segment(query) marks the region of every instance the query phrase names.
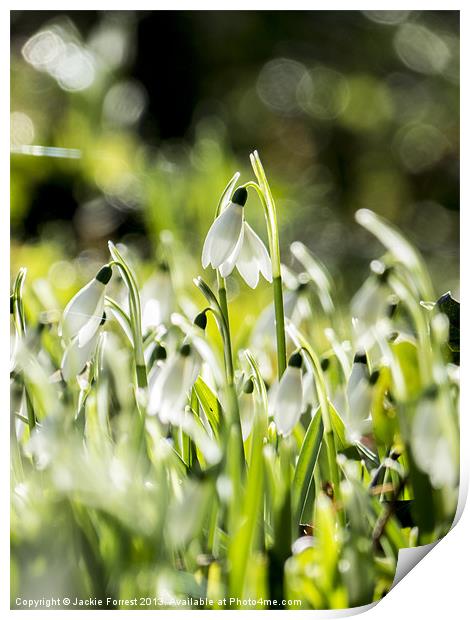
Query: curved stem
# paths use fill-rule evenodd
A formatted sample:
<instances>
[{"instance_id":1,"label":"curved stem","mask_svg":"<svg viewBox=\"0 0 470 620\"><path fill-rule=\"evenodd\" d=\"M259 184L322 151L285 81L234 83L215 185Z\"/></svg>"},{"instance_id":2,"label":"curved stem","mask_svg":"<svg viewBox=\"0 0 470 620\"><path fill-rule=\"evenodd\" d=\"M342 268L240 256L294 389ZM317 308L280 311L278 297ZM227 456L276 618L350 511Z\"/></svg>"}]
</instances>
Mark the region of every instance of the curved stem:
<instances>
[{"instance_id":1,"label":"curved stem","mask_svg":"<svg viewBox=\"0 0 470 620\"><path fill-rule=\"evenodd\" d=\"M279 237L275 204L262 164L257 151L249 155L252 167L257 179L258 183L250 182L244 185L250 187L256 190L263 206L267 228L270 254L272 267L273 283L273 291L275 314L278 372L278 379L282 377L287 365L285 325L281 269Z\"/></svg>"},{"instance_id":2,"label":"curved stem","mask_svg":"<svg viewBox=\"0 0 470 620\"><path fill-rule=\"evenodd\" d=\"M234 385L234 372L230 344L230 337L229 330L221 305L212 291L205 281L200 277L193 279L194 284L196 285L206 298L211 307L206 310L211 310L216 320L224 345L224 358L225 362L227 383L230 385Z\"/></svg>"},{"instance_id":3,"label":"curved stem","mask_svg":"<svg viewBox=\"0 0 470 620\"><path fill-rule=\"evenodd\" d=\"M341 520L344 521L344 512L342 508L340 482L341 478L338 464L334 433L331 419L328 395L326 386L321 368L320 360L310 345L292 323L289 323L288 330L296 345L305 355L315 378L320 407L324 429L324 434L327 452L330 476L338 506L338 510Z\"/></svg>"},{"instance_id":4,"label":"curved stem","mask_svg":"<svg viewBox=\"0 0 470 620\"><path fill-rule=\"evenodd\" d=\"M218 270L216 270L218 291L220 307L227 327L227 345L232 367L233 365L233 357L231 340L230 327L225 278L221 276ZM240 176L240 172L236 172L223 190L218 203L216 211L215 218L219 216L223 205L227 202Z\"/></svg>"},{"instance_id":5,"label":"curved stem","mask_svg":"<svg viewBox=\"0 0 470 620\"><path fill-rule=\"evenodd\" d=\"M133 273L120 253L112 242L108 242L108 246L113 260L109 265L116 265L128 288L129 296L130 319L134 343L134 354L137 385L140 388L146 388L148 384L146 366L143 351L143 346L141 322L141 311L140 298L137 283Z\"/></svg>"}]
</instances>

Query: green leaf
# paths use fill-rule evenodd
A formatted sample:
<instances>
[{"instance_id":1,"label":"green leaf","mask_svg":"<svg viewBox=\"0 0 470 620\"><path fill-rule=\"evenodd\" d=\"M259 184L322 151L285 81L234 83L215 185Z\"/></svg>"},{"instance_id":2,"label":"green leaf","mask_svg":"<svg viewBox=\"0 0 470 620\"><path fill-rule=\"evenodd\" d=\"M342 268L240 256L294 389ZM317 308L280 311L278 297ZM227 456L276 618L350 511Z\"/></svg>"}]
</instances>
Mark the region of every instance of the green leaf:
<instances>
[{"instance_id":1,"label":"green leaf","mask_svg":"<svg viewBox=\"0 0 470 620\"><path fill-rule=\"evenodd\" d=\"M298 524L301 518L302 512L313 476L313 472L318 458L323 436L323 424L319 407L313 416L309 425L303 441L297 462L294 474L292 493L293 499L294 523Z\"/></svg>"},{"instance_id":2,"label":"green leaf","mask_svg":"<svg viewBox=\"0 0 470 620\"><path fill-rule=\"evenodd\" d=\"M328 402L332 427L333 432L335 437L335 445L337 451L342 451L348 448L351 444L346 438L346 431L344 423L340 415L335 408L331 402Z\"/></svg>"},{"instance_id":3,"label":"green leaf","mask_svg":"<svg viewBox=\"0 0 470 620\"><path fill-rule=\"evenodd\" d=\"M218 435L219 428L222 411L221 404L213 392L199 375L194 385L194 388L199 401L215 434Z\"/></svg>"}]
</instances>

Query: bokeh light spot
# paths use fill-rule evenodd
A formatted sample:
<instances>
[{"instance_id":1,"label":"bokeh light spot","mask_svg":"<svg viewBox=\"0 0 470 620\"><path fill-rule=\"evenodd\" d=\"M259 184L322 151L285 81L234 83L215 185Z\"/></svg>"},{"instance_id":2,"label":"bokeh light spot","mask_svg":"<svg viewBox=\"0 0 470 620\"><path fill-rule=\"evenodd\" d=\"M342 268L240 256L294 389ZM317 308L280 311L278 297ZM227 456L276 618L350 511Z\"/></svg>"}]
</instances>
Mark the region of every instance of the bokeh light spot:
<instances>
[{"instance_id":1,"label":"bokeh light spot","mask_svg":"<svg viewBox=\"0 0 470 620\"><path fill-rule=\"evenodd\" d=\"M120 126L130 126L136 123L141 116L145 108L147 100L147 95L143 87L139 82L133 81L122 81L113 85L106 94L103 105L103 110L104 118L112 124Z\"/></svg>"},{"instance_id":2,"label":"bokeh light spot","mask_svg":"<svg viewBox=\"0 0 470 620\"><path fill-rule=\"evenodd\" d=\"M297 98L297 90L299 85L307 71L305 67L302 63L290 59L280 58L267 62L260 72L257 83L257 91L260 98L266 106L273 110L286 115L296 114L299 110L299 106Z\"/></svg>"},{"instance_id":3,"label":"bokeh light spot","mask_svg":"<svg viewBox=\"0 0 470 620\"><path fill-rule=\"evenodd\" d=\"M402 23L406 21L411 11L407 10L365 10L361 12L370 20L376 23L393 26Z\"/></svg>"},{"instance_id":4,"label":"bokeh light spot","mask_svg":"<svg viewBox=\"0 0 470 620\"><path fill-rule=\"evenodd\" d=\"M65 46L63 39L55 32L51 30L45 30L37 33L30 38L25 44L22 49L22 53L25 60L37 69L43 71L49 71L50 67L54 65L63 53Z\"/></svg>"},{"instance_id":5,"label":"bokeh light spot","mask_svg":"<svg viewBox=\"0 0 470 620\"><path fill-rule=\"evenodd\" d=\"M394 144L402 162L409 171L415 173L419 173L430 168L438 162L443 156L449 146L448 141L444 135L437 129L429 124L419 123L406 126L399 130L395 139Z\"/></svg>"},{"instance_id":6,"label":"bokeh light spot","mask_svg":"<svg viewBox=\"0 0 470 620\"><path fill-rule=\"evenodd\" d=\"M62 88L68 91L80 91L89 87L93 82L95 75L95 70L93 56L88 52L75 43L67 43L63 52L60 58L53 69L52 73Z\"/></svg>"},{"instance_id":7,"label":"bokeh light spot","mask_svg":"<svg viewBox=\"0 0 470 620\"><path fill-rule=\"evenodd\" d=\"M298 96L299 102L302 108L316 118L323 120L332 120L342 113L347 105L349 98L349 89L347 81L343 75L339 72L325 67L319 66L304 74L298 86Z\"/></svg>"},{"instance_id":8,"label":"bokeh light spot","mask_svg":"<svg viewBox=\"0 0 470 620\"><path fill-rule=\"evenodd\" d=\"M396 52L404 64L415 71L426 74L433 74L442 72L445 68L450 59L450 51L443 39L423 25L406 23L399 28L394 38L394 44Z\"/></svg>"},{"instance_id":9,"label":"bokeh light spot","mask_svg":"<svg viewBox=\"0 0 470 620\"><path fill-rule=\"evenodd\" d=\"M34 125L31 119L26 113L15 111L10 114L10 141L11 145L16 146L31 144L34 138L35 133L34 129Z\"/></svg>"}]
</instances>

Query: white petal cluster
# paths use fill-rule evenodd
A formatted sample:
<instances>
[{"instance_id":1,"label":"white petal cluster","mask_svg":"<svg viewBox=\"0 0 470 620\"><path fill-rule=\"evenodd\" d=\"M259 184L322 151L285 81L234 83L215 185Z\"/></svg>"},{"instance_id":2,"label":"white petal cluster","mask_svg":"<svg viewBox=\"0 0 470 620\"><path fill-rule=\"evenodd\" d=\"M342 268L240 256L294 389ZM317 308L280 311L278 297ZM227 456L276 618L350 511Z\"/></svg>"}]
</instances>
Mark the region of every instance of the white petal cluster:
<instances>
[{"instance_id":1,"label":"white petal cluster","mask_svg":"<svg viewBox=\"0 0 470 620\"><path fill-rule=\"evenodd\" d=\"M187 396L199 373L201 365L201 359L194 349L189 344L185 344L160 368L151 376L149 386L148 414L158 416L161 422L177 424L181 421Z\"/></svg>"},{"instance_id":2,"label":"white petal cluster","mask_svg":"<svg viewBox=\"0 0 470 620\"><path fill-rule=\"evenodd\" d=\"M61 333L67 345L61 364L62 375L67 382L81 372L94 353L99 337L99 328L104 318L104 302L106 286L112 275L111 267L106 265L98 272L97 276L76 294L67 305L64 311L61 326Z\"/></svg>"},{"instance_id":3,"label":"white petal cluster","mask_svg":"<svg viewBox=\"0 0 470 620\"><path fill-rule=\"evenodd\" d=\"M288 365L284 373L281 378L274 395L273 404L273 410L274 420L279 433L284 436L289 435L299 420L302 412L303 398L301 359L300 353L294 353L291 357Z\"/></svg>"},{"instance_id":4,"label":"white petal cluster","mask_svg":"<svg viewBox=\"0 0 470 620\"><path fill-rule=\"evenodd\" d=\"M255 288L259 281L260 272L268 282L272 282L272 269L270 257L264 244L260 238L245 220L244 215L244 205L246 201L247 193L245 188L239 188L234 194L233 199L215 220L209 230L204 243L202 255L202 265L205 269L209 264L215 269L219 269L221 276L226 277L231 274L235 266L250 288Z\"/></svg>"}]
</instances>

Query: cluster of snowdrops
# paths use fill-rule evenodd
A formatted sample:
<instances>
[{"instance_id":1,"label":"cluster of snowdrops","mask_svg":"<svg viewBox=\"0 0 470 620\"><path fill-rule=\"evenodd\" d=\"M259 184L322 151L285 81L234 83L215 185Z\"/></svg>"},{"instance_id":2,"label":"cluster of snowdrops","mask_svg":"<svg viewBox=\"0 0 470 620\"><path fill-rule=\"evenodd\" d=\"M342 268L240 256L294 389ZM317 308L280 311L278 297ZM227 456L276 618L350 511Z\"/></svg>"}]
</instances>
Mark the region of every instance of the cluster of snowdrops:
<instances>
[{"instance_id":1,"label":"cluster of snowdrops","mask_svg":"<svg viewBox=\"0 0 470 620\"><path fill-rule=\"evenodd\" d=\"M211 607L223 607L223 597L257 600L263 609L269 600L300 600L303 607L321 609L362 605L382 597L392 583L399 549L429 542L445 534L453 521L458 493L459 451L458 398L458 304L448 293L436 298L422 258L398 231L372 212L361 209L355 219L383 243L385 255L372 262L369 276L353 298L347 315L335 306L335 283L319 259L303 244L295 241L289 249L300 267L297 273L281 264L275 202L257 152L250 156L256 180L240 185L238 172L223 191L201 252L206 277L193 280L200 292L197 303L175 286L171 260L160 261L151 277L140 288L134 262L125 247L109 243L110 259L72 299L60 315L36 294L35 313L29 307L24 269L12 285L11 306L14 341L11 368L12 400L12 595L77 593L122 599L128 596L208 597ZM261 276L272 286L273 302L262 312L240 346L234 349L227 282L236 269L248 287L257 288ZM268 247L249 224L244 210L248 200L265 210Z\"/></svg>"}]
</instances>

